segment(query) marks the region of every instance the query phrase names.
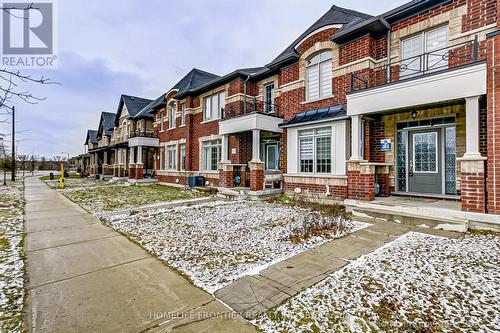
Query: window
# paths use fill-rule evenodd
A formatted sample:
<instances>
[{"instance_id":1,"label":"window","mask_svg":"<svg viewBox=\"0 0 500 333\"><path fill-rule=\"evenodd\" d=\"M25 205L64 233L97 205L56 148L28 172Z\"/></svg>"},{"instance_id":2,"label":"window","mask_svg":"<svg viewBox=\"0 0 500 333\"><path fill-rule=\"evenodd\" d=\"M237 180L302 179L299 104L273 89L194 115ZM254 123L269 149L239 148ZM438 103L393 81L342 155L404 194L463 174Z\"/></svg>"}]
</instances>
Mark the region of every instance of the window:
<instances>
[{"instance_id":1,"label":"window","mask_svg":"<svg viewBox=\"0 0 500 333\"><path fill-rule=\"evenodd\" d=\"M270 83L272 84L269 84L264 87L265 101L265 112L268 113L274 113L275 111L274 103L275 93L274 83Z\"/></svg>"},{"instance_id":2,"label":"window","mask_svg":"<svg viewBox=\"0 0 500 333\"><path fill-rule=\"evenodd\" d=\"M203 109L203 121L207 121L211 120L220 119L222 114L222 109L225 105L225 92L221 92L204 98Z\"/></svg>"},{"instance_id":3,"label":"window","mask_svg":"<svg viewBox=\"0 0 500 333\"><path fill-rule=\"evenodd\" d=\"M160 147L160 170L165 170L165 149L164 147Z\"/></svg>"},{"instance_id":4,"label":"window","mask_svg":"<svg viewBox=\"0 0 500 333\"><path fill-rule=\"evenodd\" d=\"M175 117L176 109L175 111L176 106L175 103L171 103L169 106L168 111L168 117L169 125L169 129L175 128L176 126L175 121Z\"/></svg>"},{"instance_id":5,"label":"window","mask_svg":"<svg viewBox=\"0 0 500 333\"><path fill-rule=\"evenodd\" d=\"M159 118L160 124L160 131L163 131L164 129L164 121L163 112L160 112L160 120Z\"/></svg>"},{"instance_id":6,"label":"window","mask_svg":"<svg viewBox=\"0 0 500 333\"><path fill-rule=\"evenodd\" d=\"M332 163L331 153L332 145L332 131L330 127L325 127L312 130L305 130L299 131L299 153L300 173L331 173Z\"/></svg>"},{"instance_id":7,"label":"window","mask_svg":"<svg viewBox=\"0 0 500 333\"><path fill-rule=\"evenodd\" d=\"M176 170L176 146L174 145L169 145L171 146L167 146L167 169L170 170Z\"/></svg>"},{"instance_id":8,"label":"window","mask_svg":"<svg viewBox=\"0 0 500 333\"><path fill-rule=\"evenodd\" d=\"M306 66L307 90L307 100L310 101L328 97L332 95L332 51L325 51L312 56L307 62Z\"/></svg>"},{"instance_id":9,"label":"window","mask_svg":"<svg viewBox=\"0 0 500 333\"><path fill-rule=\"evenodd\" d=\"M437 132L430 132L426 133L413 133L413 153L414 159L413 163L414 173L438 173L437 144Z\"/></svg>"},{"instance_id":10,"label":"window","mask_svg":"<svg viewBox=\"0 0 500 333\"><path fill-rule=\"evenodd\" d=\"M401 77L405 77L417 75L444 67L448 67L448 57L446 56L448 43L448 29L446 26L424 32L406 39L402 41L401 53L402 62L399 71Z\"/></svg>"},{"instance_id":11,"label":"window","mask_svg":"<svg viewBox=\"0 0 500 333\"><path fill-rule=\"evenodd\" d=\"M186 117L186 107L185 103L182 103L181 106L181 122L180 126L184 126L185 125Z\"/></svg>"},{"instance_id":12,"label":"window","mask_svg":"<svg viewBox=\"0 0 500 333\"><path fill-rule=\"evenodd\" d=\"M185 156L186 158L185 144L180 144L179 146L180 154L180 158L179 156L180 162L179 160L180 170L185 170Z\"/></svg>"},{"instance_id":13,"label":"window","mask_svg":"<svg viewBox=\"0 0 500 333\"><path fill-rule=\"evenodd\" d=\"M202 143L202 170L209 171L218 171L218 164L221 159L221 140L212 140L210 141L206 141Z\"/></svg>"}]
</instances>

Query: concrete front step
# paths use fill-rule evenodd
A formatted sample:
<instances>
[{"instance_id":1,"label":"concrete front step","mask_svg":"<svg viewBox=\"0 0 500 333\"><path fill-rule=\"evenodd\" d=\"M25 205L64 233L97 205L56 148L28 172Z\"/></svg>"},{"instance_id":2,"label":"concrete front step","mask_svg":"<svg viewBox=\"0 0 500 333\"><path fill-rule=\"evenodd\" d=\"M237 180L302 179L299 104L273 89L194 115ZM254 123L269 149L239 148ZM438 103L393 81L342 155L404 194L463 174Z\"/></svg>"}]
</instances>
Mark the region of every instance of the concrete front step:
<instances>
[{"instance_id":1,"label":"concrete front step","mask_svg":"<svg viewBox=\"0 0 500 333\"><path fill-rule=\"evenodd\" d=\"M469 219L457 217L451 214L447 214L447 210L435 208L431 209L420 209L420 207L387 206L374 203L363 202L355 200L345 200L343 204L355 215L357 220L362 220L367 222L376 221L388 221L410 226L428 227L428 228L452 231L467 232L469 228Z\"/></svg>"}]
</instances>

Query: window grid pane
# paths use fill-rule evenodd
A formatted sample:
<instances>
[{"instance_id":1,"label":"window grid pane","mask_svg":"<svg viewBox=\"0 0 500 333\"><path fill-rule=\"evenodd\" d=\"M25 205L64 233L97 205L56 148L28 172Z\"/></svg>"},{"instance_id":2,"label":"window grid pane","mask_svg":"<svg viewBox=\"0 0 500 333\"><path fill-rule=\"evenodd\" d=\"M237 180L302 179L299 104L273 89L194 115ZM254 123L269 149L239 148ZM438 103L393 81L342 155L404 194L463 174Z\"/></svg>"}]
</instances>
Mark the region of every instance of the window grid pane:
<instances>
[{"instance_id":1,"label":"window grid pane","mask_svg":"<svg viewBox=\"0 0 500 333\"><path fill-rule=\"evenodd\" d=\"M331 136L326 137L316 137L316 173L331 173Z\"/></svg>"},{"instance_id":2,"label":"window grid pane","mask_svg":"<svg viewBox=\"0 0 500 333\"><path fill-rule=\"evenodd\" d=\"M313 138L301 138L300 141L300 171L304 173L311 173L313 172L313 168L314 160L313 162L314 151L313 142Z\"/></svg>"}]
</instances>

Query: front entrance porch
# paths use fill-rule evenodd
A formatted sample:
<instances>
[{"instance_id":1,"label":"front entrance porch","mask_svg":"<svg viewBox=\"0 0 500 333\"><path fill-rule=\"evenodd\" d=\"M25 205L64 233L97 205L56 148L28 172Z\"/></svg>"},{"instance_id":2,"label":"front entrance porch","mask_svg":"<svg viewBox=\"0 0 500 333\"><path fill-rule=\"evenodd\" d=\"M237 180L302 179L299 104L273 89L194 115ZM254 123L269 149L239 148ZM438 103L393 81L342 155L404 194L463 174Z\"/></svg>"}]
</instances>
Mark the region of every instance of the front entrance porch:
<instances>
[{"instance_id":1,"label":"front entrance porch","mask_svg":"<svg viewBox=\"0 0 500 333\"><path fill-rule=\"evenodd\" d=\"M128 168L129 182L135 183L140 182L158 182L154 177L154 170L156 154L156 150L159 146L159 139L151 133L141 133L128 139L129 153L129 159Z\"/></svg>"},{"instance_id":2,"label":"front entrance porch","mask_svg":"<svg viewBox=\"0 0 500 333\"><path fill-rule=\"evenodd\" d=\"M241 117L225 120L220 123L221 143L221 161L219 165L219 185L222 189L221 192L254 196L265 196L269 194L281 193L283 180L280 164L281 158L281 135L282 131L278 126L282 119L277 117L259 114L252 114ZM224 191L224 189L234 189L230 191Z\"/></svg>"},{"instance_id":3,"label":"front entrance porch","mask_svg":"<svg viewBox=\"0 0 500 333\"><path fill-rule=\"evenodd\" d=\"M426 106L384 111L352 116L353 141L351 158L348 162L348 199L373 200L377 197L387 197L392 193L400 195L453 199L461 200L463 211L485 212L484 164L487 147L485 131L486 106L484 97L476 96L454 101L446 101Z\"/></svg>"}]
</instances>

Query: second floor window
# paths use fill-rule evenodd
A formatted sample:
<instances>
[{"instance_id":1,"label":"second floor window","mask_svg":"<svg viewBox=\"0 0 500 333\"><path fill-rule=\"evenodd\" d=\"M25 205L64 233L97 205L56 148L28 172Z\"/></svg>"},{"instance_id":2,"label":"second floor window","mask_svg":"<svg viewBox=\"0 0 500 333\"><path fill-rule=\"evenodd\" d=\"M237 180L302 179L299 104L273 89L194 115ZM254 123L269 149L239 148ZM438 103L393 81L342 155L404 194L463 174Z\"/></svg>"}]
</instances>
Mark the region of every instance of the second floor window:
<instances>
[{"instance_id":1,"label":"second floor window","mask_svg":"<svg viewBox=\"0 0 500 333\"><path fill-rule=\"evenodd\" d=\"M427 31L408 38L401 41L401 55L402 61L399 70L400 77L408 77L425 73L431 71L446 68L448 67L447 46L448 48L448 26L440 27L439 28Z\"/></svg>"},{"instance_id":2,"label":"second floor window","mask_svg":"<svg viewBox=\"0 0 500 333\"><path fill-rule=\"evenodd\" d=\"M185 103L182 103L181 106L181 122L180 126L184 126L185 125L186 117L186 107Z\"/></svg>"},{"instance_id":3,"label":"second floor window","mask_svg":"<svg viewBox=\"0 0 500 333\"><path fill-rule=\"evenodd\" d=\"M164 121L163 112L160 112L159 123L160 121L160 131L163 131L164 129Z\"/></svg>"},{"instance_id":4,"label":"second floor window","mask_svg":"<svg viewBox=\"0 0 500 333\"><path fill-rule=\"evenodd\" d=\"M332 51L326 51L324 52L318 53L307 60L306 66L307 98L308 101L312 101L332 96Z\"/></svg>"},{"instance_id":5,"label":"second floor window","mask_svg":"<svg viewBox=\"0 0 500 333\"><path fill-rule=\"evenodd\" d=\"M222 109L225 105L225 92L221 92L204 98L203 105L203 121L207 121L211 120L220 119L222 114Z\"/></svg>"},{"instance_id":6,"label":"second floor window","mask_svg":"<svg viewBox=\"0 0 500 333\"><path fill-rule=\"evenodd\" d=\"M176 126L175 121L175 117L176 109L175 111L176 106L175 103L171 103L168 108L168 115L169 129L177 127Z\"/></svg>"},{"instance_id":7,"label":"second floor window","mask_svg":"<svg viewBox=\"0 0 500 333\"><path fill-rule=\"evenodd\" d=\"M265 112L268 113L274 113L275 111L274 105L275 91L274 83L270 83L272 84L269 84L264 87L265 105Z\"/></svg>"}]
</instances>

